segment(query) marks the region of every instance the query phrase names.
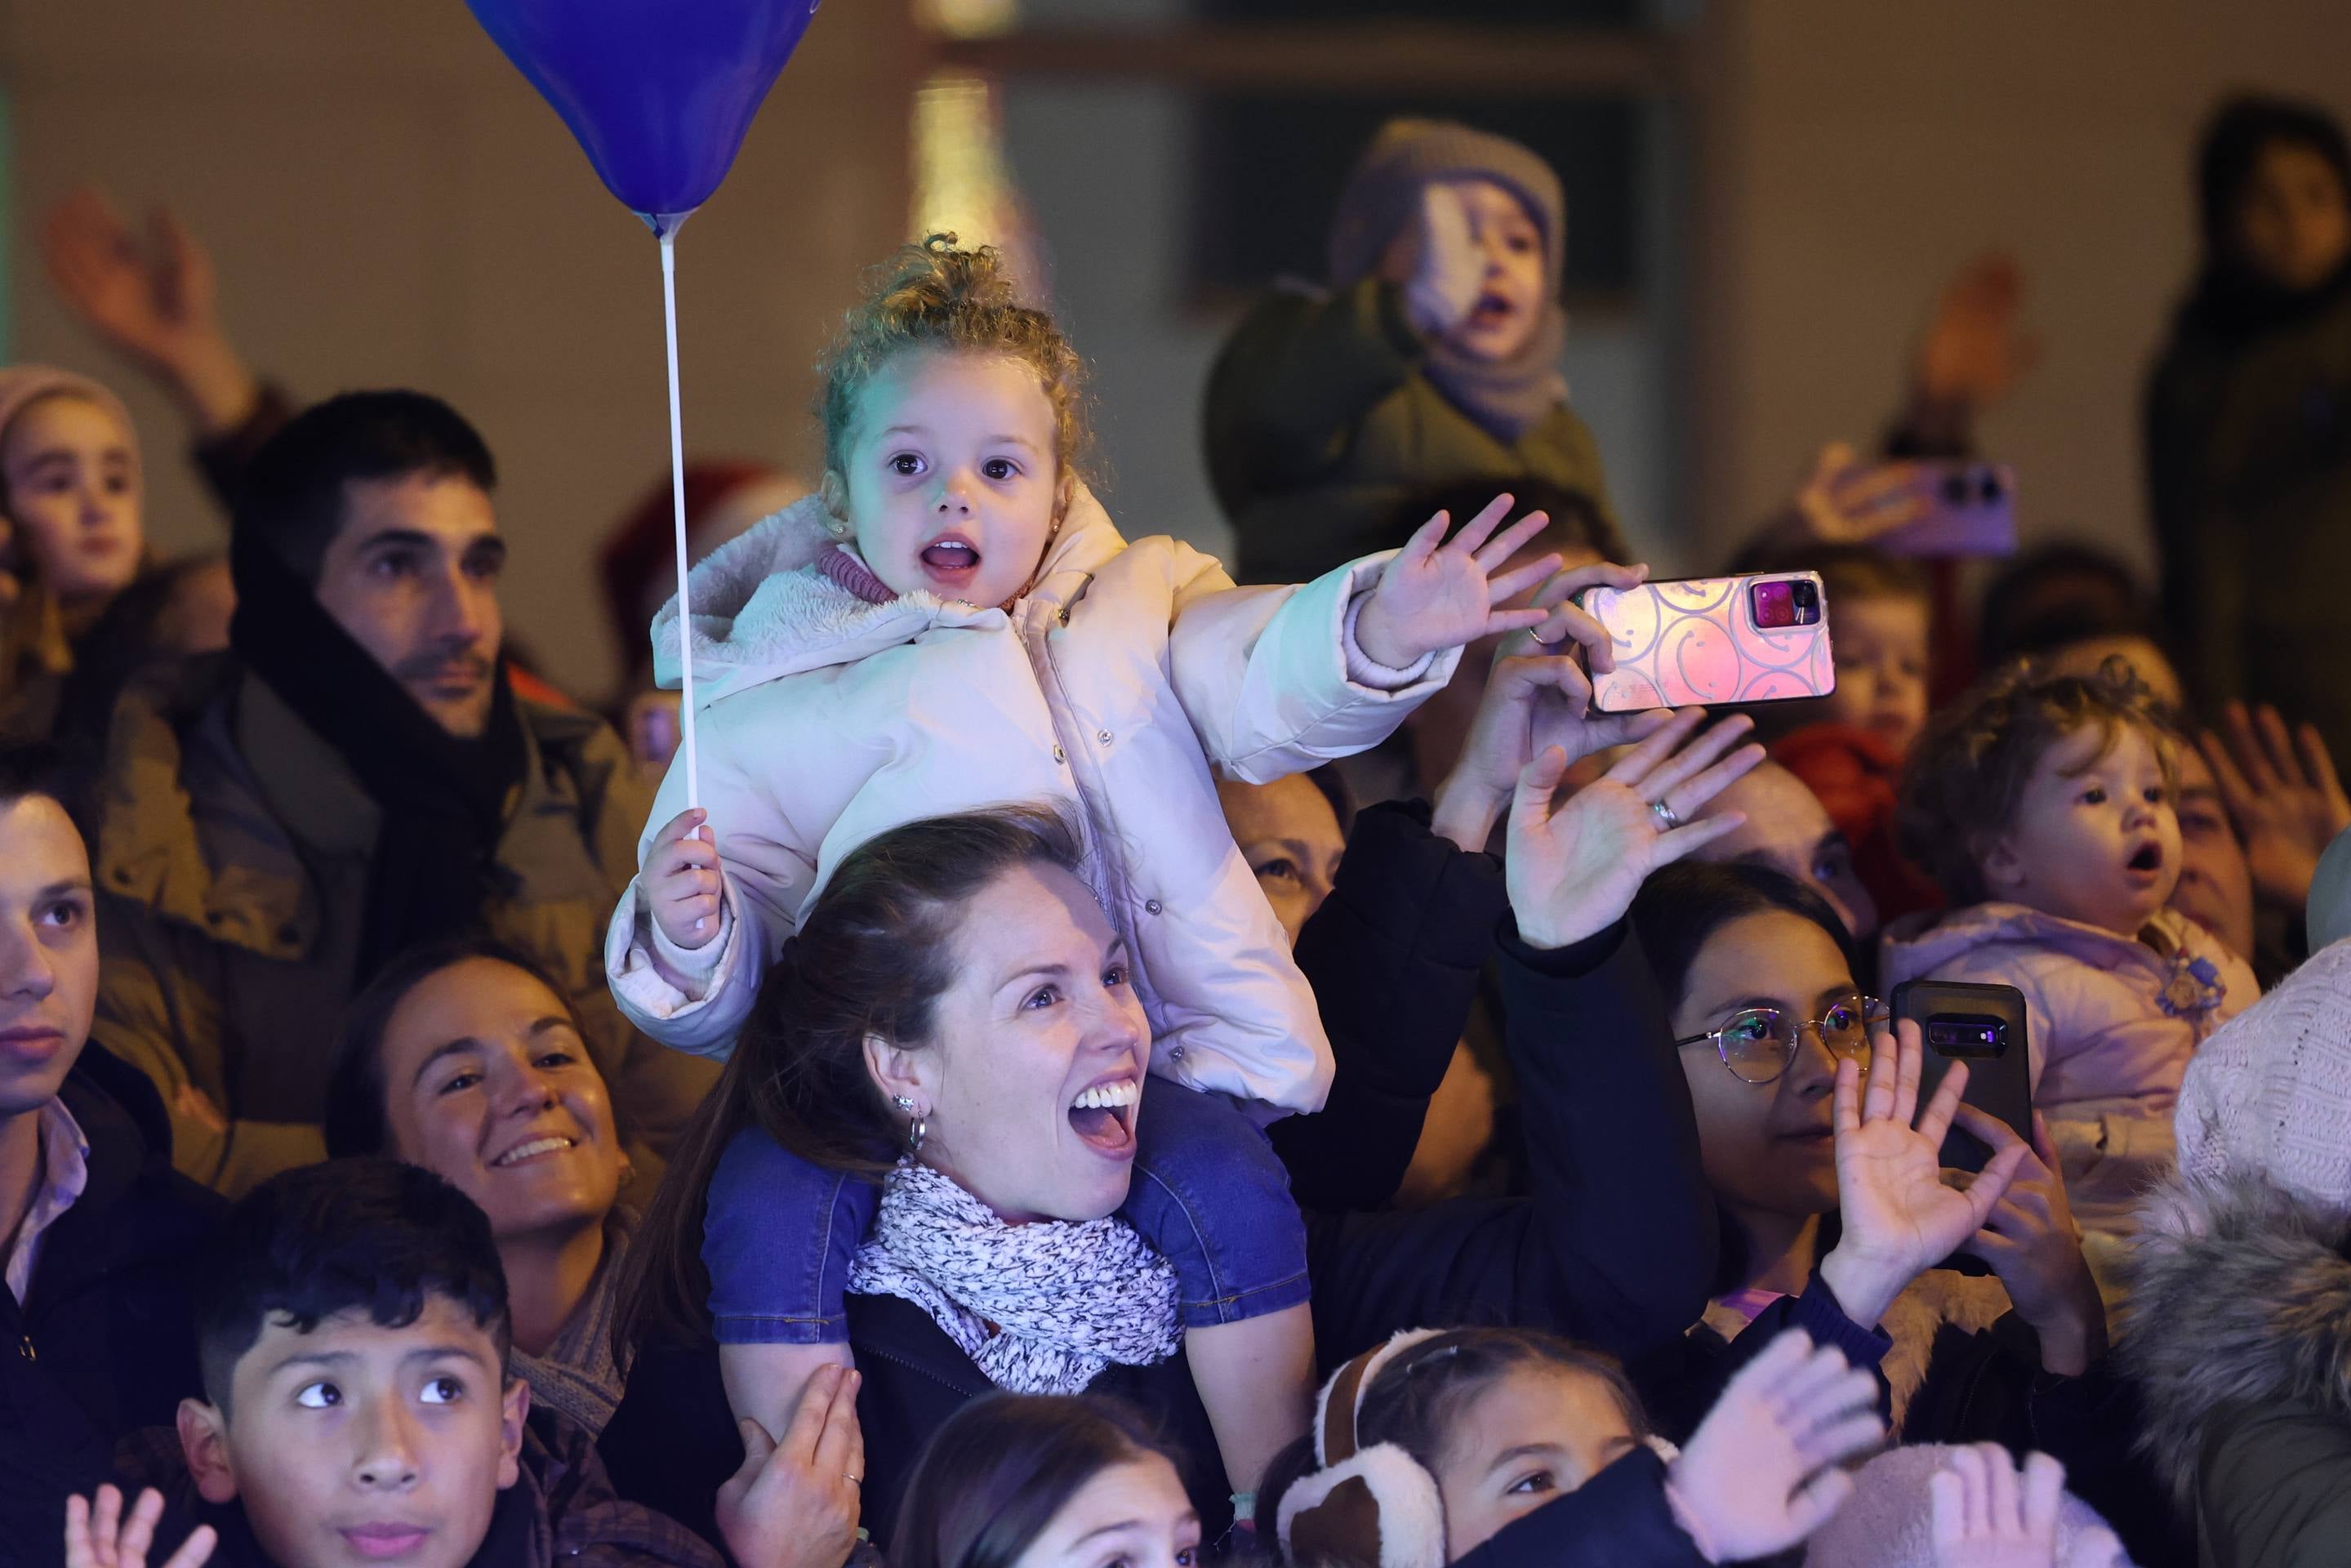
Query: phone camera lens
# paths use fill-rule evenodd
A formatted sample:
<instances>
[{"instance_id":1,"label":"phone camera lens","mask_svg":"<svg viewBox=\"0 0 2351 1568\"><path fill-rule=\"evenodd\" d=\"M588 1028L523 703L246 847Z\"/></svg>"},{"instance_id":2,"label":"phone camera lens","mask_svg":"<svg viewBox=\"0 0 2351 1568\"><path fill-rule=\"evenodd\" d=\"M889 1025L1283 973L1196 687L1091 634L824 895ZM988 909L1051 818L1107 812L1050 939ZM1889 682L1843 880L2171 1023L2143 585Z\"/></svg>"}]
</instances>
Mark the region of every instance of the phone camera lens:
<instances>
[{"instance_id":1,"label":"phone camera lens","mask_svg":"<svg viewBox=\"0 0 2351 1568\"><path fill-rule=\"evenodd\" d=\"M1987 506L1999 505L2005 494L2005 489L1997 470L1988 469L1984 472L1981 486L1982 501Z\"/></svg>"}]
</instances>

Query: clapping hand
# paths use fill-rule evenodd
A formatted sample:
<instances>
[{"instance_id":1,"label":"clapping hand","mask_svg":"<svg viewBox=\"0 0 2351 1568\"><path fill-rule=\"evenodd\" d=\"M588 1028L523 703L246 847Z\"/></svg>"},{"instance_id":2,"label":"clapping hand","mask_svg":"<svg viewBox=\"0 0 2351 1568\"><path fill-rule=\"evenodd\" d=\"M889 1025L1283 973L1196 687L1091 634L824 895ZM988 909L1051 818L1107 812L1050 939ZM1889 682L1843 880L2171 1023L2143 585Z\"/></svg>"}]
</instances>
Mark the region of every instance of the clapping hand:
<instances>
[{"instance_id":1,"label":"clapping hand","mask_svg":"<svg viewBox=\"0 0 2351 1568\"><path fill-rule=\"evenodd\" d=\"M2243 841L2255 891L2265 900L2298 912L2307 896L2319 858L2334 837L2351 825L2351 806L2320 732L2307 723L2292 734L2275 708L2265 705L2251 714L2241 703L2230 703L2224 712L2225 737L2207 730L2199 746L2210 766L2224 803Z\"/></svg>"},{"instance_id":2,"label":"clapping hand","mask_svg":"<svg viewBox=\"0 0 2351 1568\"><path fill-rule=\"evenodd\" d=\"M2100 1528L2078 1532L2060 1559L2056 1542L2064 1469L2057 1459L2037 1451L2027 1458L2021 1472L2007 1450L1996 1442L1954 1448L1929 1486L1935 1568L2110 1568L2122 1558L2120 1543L2111 1532Z\"/></svg>"},{"instance_id":3,"label":"clapping hand","mask_svg":"<svg viewBox=\"0 0 2351 1568\"><path fill-rule=\"evenodd\" d=\"M1805 1540L1834 1513L1853 1490L1854 1481L1838 1465L1882 1442L1886 1434L1876 1408L1878 1385L1872 1375L1854 1368L1838 1350L1815 1344L1802 1330L1783 1333L1734 1377L1669 1470L1668 1489L1675 1513L1705 1555L1716 1562L1740 1562L1773 1555Z\"/></svg>"},{"instance_id":4,"label":"clapping hand","mask_svg":"<svg viewBox=\"0 0 2351 1568\"><path fill-rule=\"evenodd\" d=\"M122 1493L112 1485L102 1485L96 1490L95 1505L77 1494L67 1499L64 1555L67 1568L145 1568L164 1503L162 1494L152 1488L142 1491L128 1518L122 1514ZM160 1568L199 1568L212 1558L216 1543L216 1533L210 1526L199 1526Z\"/></svg>"},{"instance_id":5,"label":"clapping hand","mask_svg":"<svg viewBox=\"0 0 2351 1568\"><path fill-rule=\"evenodd\" d=\"M737 1423L746 1451L743 1466L716 1494L716 1520L733 1559L747 1568L841 1568L855 1547L861 1514L864 1453L856 1405L861 1375L852 1368L826 1364L810 1377L781 1442L772 1441L758 1422L746 1417Z\"/></svg>"},{"instance_id":6,"label":"clapping hand","mask_svg":"<svg viewBox=\"0 0 2351 1568\"><path fill-rule=\"evenodd\" d=\"M1626 752L1602 778L1559 804L1555 799L1569 763L1556 746L1537 756L1521 773L1511 809L1505 867L1510 899L1521 937L1535 948L1560 948L1605 930L1624 915L1648 873L1739 828L1745 819L1735 811L1688 821L1706 802L1763 760L1762 747L1750 744L1730 750L1752 727L1744 715L1725 719L1693 739L1705 712L1688 708Z\"/></svg>"},{"instance_id":7,"label":"clapping hand","mask_svg":"<svg viewBox=\"0 0 2351 1568\"><path fill-rule=\"evenodd\" d=\"M1918 1024L1905 1019L1894 1033L1879 1032L1872 1041L1865 1094L1859 1063L1848 1057L1837 1063L1834 1104L1836 1175L1844 1231L1819 1270L1848 1318L1864 1328L1875 1327L1896 1296L1918 1274L1950 1255L1984 1226L2029 1151L2020 1139L1996 1153L1972 1180L1940 1166L1940 1150L1966 1088L1967 1063L1953 1062L1922 1114L1917 1109L1925 1053Z\"/></svg>"},{"instance_id":8,"label":"clapping hand","mask_svg":"<svg viewBox=\"0 0 2351 1568\"><path fill-rule=\"evenodd\" d=\"M1427 653L1463 646L1483 636L1538 626L1553 616L1550 609L1531 607L1513 611L1495 608L1556 572L1562 559L1553 552L1507 572L1501 570L1514 554L1542 532L1548 515L1535 511L1496 534L1514 498L1503 493L1448 538L1449 515L1442 510L1420 528L1388 564L1356 619L1355 634L1361 652L1374 663L1394 669L1409 668Z\"/></svg>"}]
</instances>

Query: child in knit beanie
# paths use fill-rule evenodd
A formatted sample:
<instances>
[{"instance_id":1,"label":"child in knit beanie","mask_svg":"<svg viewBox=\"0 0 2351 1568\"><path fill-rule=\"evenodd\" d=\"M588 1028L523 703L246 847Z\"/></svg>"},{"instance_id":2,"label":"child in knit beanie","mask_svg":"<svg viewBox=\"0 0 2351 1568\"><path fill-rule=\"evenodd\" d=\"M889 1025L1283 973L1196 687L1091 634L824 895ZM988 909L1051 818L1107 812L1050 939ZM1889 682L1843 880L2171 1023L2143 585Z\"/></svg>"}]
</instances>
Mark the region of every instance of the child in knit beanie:
<instances>
[{"instance_id":1,"label":"child in knit beanie","mask_svg":"<svg viewBox=\"0 0 2351 1568\"><path fill-rule=\"evenodd\" d=\"M1329 246L1327 291L1286 286L1262 300L1230 338L1212 373L1205 407L1207 458L1220 501L1236 531L1239 578L1251 582L1306 580L1355 556L1401 545L1395 521L1406 497L1441 486L1531 474L1587 497L1611 530L1614 526L1593 434L1569 404L1559 366L1567 327L1558 300L1564 260L1564 202L1555 172L1524 145L1457 123L1405 119L1390 121L1373 140L1341 193Z\"/></svg>"}]
</instances>

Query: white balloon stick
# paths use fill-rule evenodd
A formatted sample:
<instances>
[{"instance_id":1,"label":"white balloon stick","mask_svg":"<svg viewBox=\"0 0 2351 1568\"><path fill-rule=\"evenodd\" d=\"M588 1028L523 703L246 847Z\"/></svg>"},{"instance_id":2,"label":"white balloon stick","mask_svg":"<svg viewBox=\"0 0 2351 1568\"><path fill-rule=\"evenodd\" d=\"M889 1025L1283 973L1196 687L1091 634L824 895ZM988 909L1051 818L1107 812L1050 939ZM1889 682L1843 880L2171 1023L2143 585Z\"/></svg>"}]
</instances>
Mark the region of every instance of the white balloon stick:
<instances>
[{"instance_id":1,"label":"white balloon stick","mask_svg":"<svg viewBox=\"0 0 2351 1568\"><path fill-rule=\"evenodd\" d=\"M693 635L689 591L689 549L685 511L677 323L674 286L674 226L660 234L666 336L669 413L681 672L681 744L685 764L688 807L700 805L692 644ZM707 827L703 832L716 839Z\"/></svg>"}]
</instances>

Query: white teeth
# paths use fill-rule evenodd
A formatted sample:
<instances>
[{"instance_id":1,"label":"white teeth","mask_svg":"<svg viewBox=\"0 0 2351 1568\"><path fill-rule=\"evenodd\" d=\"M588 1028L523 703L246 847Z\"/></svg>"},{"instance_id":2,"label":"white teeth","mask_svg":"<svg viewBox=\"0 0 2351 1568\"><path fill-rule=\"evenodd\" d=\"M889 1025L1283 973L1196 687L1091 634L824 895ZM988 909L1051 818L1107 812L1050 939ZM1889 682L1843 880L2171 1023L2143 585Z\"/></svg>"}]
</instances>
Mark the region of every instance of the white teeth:
<instances>
[{"instance_id":1,"label":"white teeth","mask_svg":"<svg viewBox=\"0 0 2351 1568\"><path fill-rule=\"evenodd\" d=\"M531 1141L503 1155L494 1164L497 1166L506 1166L539 1155L574 1147L574 1140L562 1137L548 1137Z\"/></svg>"},{"instance_id":2,"label":"white teeth","mask_svg":"<svg viewBox=\"0 0 2351 1568\"><path fill-rule=\"evenodd\" d=\"M1073 1103L1073 1109L1106 1109L1123 1107L1135 1103L1139 1098L1139 1084L1130 1080L1094 1086L1081 1093Z\"/></svg>"}]
</instances>

